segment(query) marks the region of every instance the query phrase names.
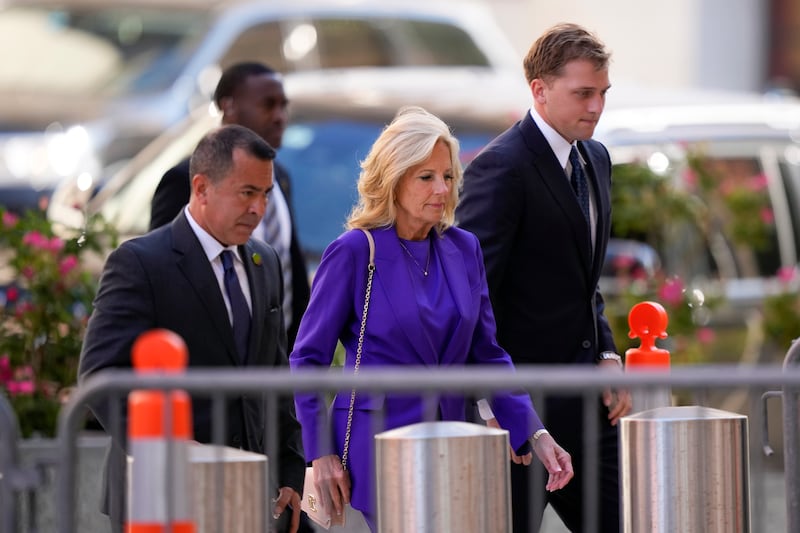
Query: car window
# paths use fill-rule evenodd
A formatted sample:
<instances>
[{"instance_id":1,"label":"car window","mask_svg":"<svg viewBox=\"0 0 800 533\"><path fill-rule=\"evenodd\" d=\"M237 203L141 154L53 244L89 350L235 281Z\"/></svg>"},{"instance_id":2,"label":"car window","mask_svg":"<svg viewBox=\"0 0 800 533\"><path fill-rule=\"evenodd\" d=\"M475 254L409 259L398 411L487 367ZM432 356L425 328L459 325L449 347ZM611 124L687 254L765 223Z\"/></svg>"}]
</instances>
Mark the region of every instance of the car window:
<instances>
[{"instance_id":1,"label":"car window","mask_svg":"<svg viewBox=\"0 0 800 533\"><path fill-rule=\"evenodd\" d=\"M201 119L189 122L185 128L179 128L174 135L166 136L163 142L150 145L139 155L132 165L124 169L124 173L114 178L125 184L106 197L101 189L96 201L100 206L100 212L104 219L112 223L121 236L134 236L146 233L149 227L152 197L164 173L188 156L194 149L204 134L218 123L218 119L211 117L205 117Z\"/></svg>"},{"instance_id":2,"label":"car window","mask_svg":"<svg viewBox=\"0 0 800 533\"><path fill-rule=\"evenodd\" d=\"M294 123L287 128L278 159L290 172L293 190L292 200L298 237L305 251L317 255L342 232L345 219L355 202L357 195L355 186L359 171L359 163L365 156L380 131L381 124L333 119L317 122Z\"/></svg>"},{"instance_id":3,"label":"car window","mask_svg":"<svg viewBox=\"0 0 800 533\"><path fill-rule=\"evenodd\" d=\"M783 184L786 192L788 215L792 228L800 228L800 146L794 145L790 145L781 151L778 167L783 180ZM796 253L800 253L800 229L793 231L793 242Z\"/></svg>"},{"instance_id":4,"label":"car window","mask_svg":"<svg viewBox=\"0 0 800 533\"><path fill-rule=\"evenodd\" d=\"M730 242L731 253L739 277L773 276L781 265L780 252L775 229L775 218L773 202L770 196L768 179L759 157L734 156L725 158L708 158L705 165L711 179L717 179L718 183L713 188L718 194L708 195L709 210L713 213L709 223L720 228Z\"/></svg>"},{"instance_id":5,"label":"car window","mask_svg":"<svg viewBox=\"0 0 800 533\"><path fill-rule=\"evenodd\" d=\"M241 32L233 41L220 60L220 65L223 70L236 63L248 61L256 61L264 63L279 72L289 72L282 49L283 45L283 31L278 21L270 21L268 22L254 25Z\"/></svg>"},{"instance_id":6,"label":"car window","mask_svg":"<svg viewBox=\"0 0 800 533\"><path fill-rule=\"evenodd\" d=\"M635 239L655 245L666 271L687 279L720 279L725 280L774 276L782 264L791 259L782 257L781 238L796 239L788 215L797 219L797 201L788 201L787 193L797 195L798 180L796 167L776 164L776 150L764 150L769 144L750 141L710 142L630 147L615 151L618 158L634 159L628 163L618 163L614 168L615 222L611 232L615 238ZM682 196L682 212L670 212L671 204L667 197L649 198L648 193L657 197L660 193L655 184L659 174L673 181L676 192ZM642 163L655 170L651 182L638 182L631 178ZM639 217L643 225L624 220L623 216ZM638 202L648 213L631 209ZM640 190L631 197L631 188ZM655 211L663 211L663 221Z\"/></svg>"},{"instance_id":7,"label":"car window","mask_svg":"<svg viewBox=\"0 0 800 533\"><path fill-rule=\"evenodd\" d=\"M208 15L194 10L171 11L164 9L138 7L134 9L107 5L101 9L62 6L56 7L11 7L0 11L0 34L7 43L27 43L23 46L0 46L0 91L77 95L137 95L163 90L172 84L187 61L195 41L203 35L208 23Z\"/></svg>"},{"instance_id":8,"label":"car window","mask_svg":"<svg viewBox=\"0 0 800 533\"><path fill-rule=\"evenodd\" d=\"M451 65L484 67L489 66L488 60L469 35L460 28L450 25L432 22L426 22L420 21L397 24L391 21L385 21L381 24L386 28L386 34L391 36L399 49L399 43L405 43L403 49L407 64L418 66L446 66ZM391 31L386 25L391 24L395 31Z\"/></svg>"},{"instance_id":9,"label":"car window","mask_svg":"<svg viewBox=\"0 0 800 533\"><path fill-rule=\"evenodd\" d=\"M489 66L488 59L468 34L460 28L446 23L381 17L353 19L339 17L310 19L302 18L291 18L255 25L242 32L232 43L221 62L223 68L236 62L255 59L266 63L282 73L307 69L326 68L416 66Z\"/></svg>"}]
</instances>

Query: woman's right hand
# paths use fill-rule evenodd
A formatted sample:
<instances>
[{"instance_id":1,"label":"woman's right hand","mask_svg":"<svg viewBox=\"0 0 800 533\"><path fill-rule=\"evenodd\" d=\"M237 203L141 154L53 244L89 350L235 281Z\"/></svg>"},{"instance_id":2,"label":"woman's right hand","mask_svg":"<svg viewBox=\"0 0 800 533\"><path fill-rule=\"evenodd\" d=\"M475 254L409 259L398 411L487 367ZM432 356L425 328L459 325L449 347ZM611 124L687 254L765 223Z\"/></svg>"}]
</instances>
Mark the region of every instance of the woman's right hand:
<instances>
[{"instance_id":1,"label":"woman's right hand","mask_svg":"<svg viewBox=\"0 0 800 533\"><path fill-rule=\"evenodd\" d=\"M344 506L350 502L350 496L351 484L348 472L343 468L341 460L337 455L326 455L312 461L315 485L319 495L323 498L322 507L333 510L332 514L340 518L344 513Z\"/></svg>"}]
</instances>

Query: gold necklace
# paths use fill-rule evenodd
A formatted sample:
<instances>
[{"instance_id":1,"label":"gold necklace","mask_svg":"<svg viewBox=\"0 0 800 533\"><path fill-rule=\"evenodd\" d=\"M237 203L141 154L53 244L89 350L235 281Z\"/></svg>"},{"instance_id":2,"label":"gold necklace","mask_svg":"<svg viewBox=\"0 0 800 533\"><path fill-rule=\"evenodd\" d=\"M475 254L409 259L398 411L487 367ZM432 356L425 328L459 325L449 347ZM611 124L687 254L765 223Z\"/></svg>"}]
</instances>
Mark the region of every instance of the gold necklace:
<instances>
[{"instance_id":1,"label":"gold necklace","mask_svg":"<svg viewBox=\"0 0 800 533\"><path fill-rule=\"evenodd\" d=\"M398 241L403 249L406 253L412 260L417 267L423 274L426 278L428 276L430 263L431 253L431 243L429 238L429 245L425 268L423 269L422 267L413 255L409 250L404 243L402 239L398 238Z\"/></svg>"}]
</instances>

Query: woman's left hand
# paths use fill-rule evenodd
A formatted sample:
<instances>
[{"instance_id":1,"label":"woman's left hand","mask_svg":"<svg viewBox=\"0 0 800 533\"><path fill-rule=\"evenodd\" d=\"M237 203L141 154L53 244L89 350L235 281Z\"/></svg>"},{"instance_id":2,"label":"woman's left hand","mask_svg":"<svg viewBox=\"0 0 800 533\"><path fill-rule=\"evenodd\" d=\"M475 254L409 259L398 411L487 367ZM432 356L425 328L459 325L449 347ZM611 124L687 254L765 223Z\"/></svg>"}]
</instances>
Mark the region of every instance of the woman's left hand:
<instances>
[{"instance_id":1,"label":"woman's left hand","mask_svg":"<svg viewBox=\"0 0 800 533\"><path fill-rule=\"evenodd\" d=\"M570 454L560 446L556 442L550 434L546 433L540 436L533 444L533 450L548 472L549 476L546 489L551 492L565 487L574 475Z\"/></svg>"}]
</instances>

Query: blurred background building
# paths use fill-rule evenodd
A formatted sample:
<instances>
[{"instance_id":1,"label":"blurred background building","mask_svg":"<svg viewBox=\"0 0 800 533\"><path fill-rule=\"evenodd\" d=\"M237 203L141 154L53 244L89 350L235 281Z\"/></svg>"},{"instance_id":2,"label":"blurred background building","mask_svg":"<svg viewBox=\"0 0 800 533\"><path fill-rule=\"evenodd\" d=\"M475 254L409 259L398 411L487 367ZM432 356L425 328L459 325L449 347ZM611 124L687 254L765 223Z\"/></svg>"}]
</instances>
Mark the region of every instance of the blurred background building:
<instances>
[{"instance_id":1,"label":"blurred background building","mask_svg":"<svg viewBox=\"0 0 800 533\"><path fill-rule=\"evenodd\" d=\"M674 0L670 2L639 2L632 0L612 0L601 2L590 0L494 0L485 2L491 6L502 27L506 28L521 58L535 38L547 27L561 21L577 22L596 32L613 52L612 80L617 83L624 80L647 86L761 91L778 88L800 89L800 3L795 0Z\"/></svg>"}]
</instances>

